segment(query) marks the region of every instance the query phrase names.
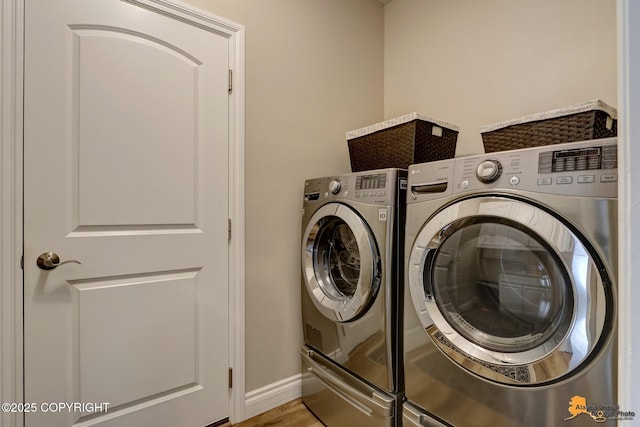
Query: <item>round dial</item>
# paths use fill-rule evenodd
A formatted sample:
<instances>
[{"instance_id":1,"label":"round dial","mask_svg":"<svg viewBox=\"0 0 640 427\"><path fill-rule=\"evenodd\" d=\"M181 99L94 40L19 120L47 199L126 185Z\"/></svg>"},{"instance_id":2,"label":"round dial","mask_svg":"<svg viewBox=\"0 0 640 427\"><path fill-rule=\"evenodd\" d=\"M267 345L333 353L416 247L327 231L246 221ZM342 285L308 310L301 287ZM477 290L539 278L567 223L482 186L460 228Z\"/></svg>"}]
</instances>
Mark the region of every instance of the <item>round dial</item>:
<instances>
[{"instance_id":1,"label":"round dial","mask_svg":"<svg viewBox=\"0 0 640 427\"><path fill-rule=\"evenodd\" d=\"M499 178L502 172L502 167L501 163L497 160L485 160L478 165L476 171L476 175L479 181L483 183L489 183L493 182Z\"/></svg>"},{"instance_id":2,"label":"round dial","mask_svg":"<svg viewBox=\"0 0 640 427\"><path fill-rule=\"evenodd\" d=\"M337 180L332 180L329 184L329 189L332 194L336 194L340 191L341 187L341 182Z\"/></svg>"}]
</instances>

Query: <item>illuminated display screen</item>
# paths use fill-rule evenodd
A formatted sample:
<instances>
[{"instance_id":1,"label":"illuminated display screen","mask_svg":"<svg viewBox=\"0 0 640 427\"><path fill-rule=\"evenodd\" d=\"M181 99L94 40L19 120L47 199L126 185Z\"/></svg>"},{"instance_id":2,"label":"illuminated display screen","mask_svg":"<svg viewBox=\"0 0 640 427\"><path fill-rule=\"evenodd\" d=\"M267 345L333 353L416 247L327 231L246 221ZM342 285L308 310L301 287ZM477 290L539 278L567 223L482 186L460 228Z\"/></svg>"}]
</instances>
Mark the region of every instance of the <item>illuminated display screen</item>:
<instances>
[{"instance_id":1,"label":"illuminated display screen","mask_svg":"<svg viewBox=\"0 0 640 427\"><path fill-rule=\"evenodd\" d=\"M588 149L581 149L562 151L554 152L554 157L557 158L578 157L587 156L600 156L601 151L600 148L590 148Z\"/></svg>"},{"instance_id":2,"label":"illuminated display screen","mask_svg":"<svg viewBox=\"0 0 640 427\"><path fill-rule=\"evenodd\" d=\"M605 146L603 147L594 147L565 150L551 151L540 153L539 157L538 172L542 173L583 171L605 169L613 169L617 168L617 146Z\"/></svg>"},{"instance_id":3,"label":"illuminated display screen","mask_svg":"<svg viewBox=\"0 0 640 427\"><path fill-rule=\"evenodd\" d=\"M385 188L386 180L386 174L376 174L374 175L368 175L358 176L356 182L356 190L377 189L381 189Z\"/></svg>"}]
</instances>

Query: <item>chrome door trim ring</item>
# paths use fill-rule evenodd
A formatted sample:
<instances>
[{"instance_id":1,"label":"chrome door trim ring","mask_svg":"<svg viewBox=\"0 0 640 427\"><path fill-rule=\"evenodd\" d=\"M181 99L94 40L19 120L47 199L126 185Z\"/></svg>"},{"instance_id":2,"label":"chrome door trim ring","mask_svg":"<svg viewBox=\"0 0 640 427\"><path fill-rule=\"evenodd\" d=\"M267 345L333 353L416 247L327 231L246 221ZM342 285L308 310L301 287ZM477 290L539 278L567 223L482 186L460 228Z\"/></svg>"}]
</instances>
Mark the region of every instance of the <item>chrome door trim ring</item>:
<instances>
[{"instance_id":1,"label":"chrome door trim ring","mask_svg":"<svg viewBox=\"0 0 640 427\"><path fill-rule=\"evenodd\" d=\"M315 306L324 316L333 321L344 322L352 320L360 316L369 305L377 290L381 276L378 250L373 236L363 219L351 208L341 203L329 203L318 209L311 217L302 237L302 268L306 288ZM314 267L315 238L322 219L333 216L337 217L346 223L355 237L360 255L361 268L357 286L354 295L349 298L337 299L328 295L323 291Z\"/></svg>"},{"instance_id":2,"label":"chrome door trim ring","mask_svg":"<svg viewBox=\"0 0 640 427\"><path fill-rule=\"evenodd\" d=\"M467 362L476 360L481 363L464 363L464 367L485 378L487 365L498 367L526 367L535 374L526 385L547 383L566 376L587 360L596 348L605 328L607 315L600 317L594 321L592 313L609 309L605 295L604 284L598 265L592 254L572 229L561 220L535 204L524 200L496 195L485 195L456 201L449 204L436 213L424 224L412 246L408 264L408 279L411 298L424 329L436 327L451 345L432 338L432 333L426 332L442 352L455 361L461 354ZM492 216L509 219L531 230L553 249L571 279L574 302L572 321L567 333L558 340L523 352L513 353L492 351L473 343L461 335L447 323L434 300L425 295L423 279L425 261L429 252L438 248L442 231L457 220L475 216ZM578 266L571 260L577 256L598 274L587 283L587 278L577 270ZM562 365L557 371L546 373L544 363L551 359ZM509 384L522 384L505 377L490 376L492 380ZM451 357L452 347L459 353L455 358ZM596 295L589 295L588 287L595 289ZM579 348L573 343L580 343L583 348Z\"/></svg>"}]
</instances>

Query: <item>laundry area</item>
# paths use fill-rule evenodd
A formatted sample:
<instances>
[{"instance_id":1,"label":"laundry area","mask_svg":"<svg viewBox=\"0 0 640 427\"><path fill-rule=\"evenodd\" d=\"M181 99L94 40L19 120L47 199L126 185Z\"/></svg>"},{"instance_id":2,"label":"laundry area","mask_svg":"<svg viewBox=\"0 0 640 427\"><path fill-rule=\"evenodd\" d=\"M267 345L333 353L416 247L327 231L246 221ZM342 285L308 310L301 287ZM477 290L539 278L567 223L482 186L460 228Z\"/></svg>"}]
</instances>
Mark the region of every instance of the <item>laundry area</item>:
<instances>
[{"instance_id":1,"label":"laundry area","mask_svg":"<svg viewBox=\"0 0 640 427\"><path fill-rule=\"evenodd\" d=\"M580 410L570 402L585 389L594 401L616 401L617 332L615 319L617 271L617 111L596 100L483 128L486 154L453 158L459 127L414 113L347 134L353 173L306 181L303 208L302 261L304 284L301 291L303 331L302 402L328 426L465 425L549 425L583 415L614 426L619 418L602 410ZM367 170L362 164L397 168Z\"/></svg>"},{"instance_id":2,"label":"laundry area","mask_svg":"<svg viewBox=\"0 0 640 427\"><path fill-rule=\"evenodd\" d=\"M639 225L637 211L640 179L635 169L640 109L637 23L640 9L632 0L460 0L180 0L61 0L59 7L40 0L2 0L4 41L2 75L2 240L1 395L1 426L50 427L90 426L227 426L425 427L631 426L640 422L640 400L637 325Z\"/></svg>"},{"instance_id":3,"label":"laundry area","mask_svg":"<svg viewBox=\"0 0 640 427\"><path fill-rule=\"evenodd\" d=\"M305 181L302 226L302 401L326 426L518 426L601 423L614 426L633 422L633 412L618 411L619 406L593 403L618 401L618 110L598 98L536 111L531 104L548 105L539 95L557 84L560 99L577 87L560 77L563 59L548 51L544 66L531 52L544 46L519 38L529 31L533 34L551 20L542 8L512 4L490 31L478 28L489 13L486 6L469 7L438 5L430 15L428 8L391 2L385 6L385 115L410 105L421 109L346 132L351 172ZM524 25L508 40L495 38L524 11L536 15L535 28ZM592 83L615 98L614 81L593 76ZM459 105L450 99L466 92L475 93ZM491 48L514 49L509 58ZM387 25L402 15L402 29ZM539 39L551 42L552 33L542 32ZM414 59L407 50L421 51L426 54ZM386 303L384 314L377 314L381 302ZM378 327L371 327L372 317L378 318ZM481 139L481 151L471 146ZM385 367L386 377L375 373Z\"/></svg>"}]
</instances>

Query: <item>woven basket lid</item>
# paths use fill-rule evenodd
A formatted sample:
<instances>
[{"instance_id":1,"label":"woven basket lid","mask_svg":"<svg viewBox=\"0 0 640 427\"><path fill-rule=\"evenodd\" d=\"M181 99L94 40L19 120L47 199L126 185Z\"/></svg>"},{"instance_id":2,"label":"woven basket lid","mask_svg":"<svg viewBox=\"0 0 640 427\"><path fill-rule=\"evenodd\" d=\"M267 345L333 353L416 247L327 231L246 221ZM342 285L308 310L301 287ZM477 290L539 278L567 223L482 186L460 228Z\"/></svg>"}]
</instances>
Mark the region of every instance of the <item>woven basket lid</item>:
<instances>
[{"instance_id":1,"label":"woven basket lid","mask_svg":"<svg viewBox=\"0 0 640 427\"><path fill-rule=\"evenodd\" d=\"M430 122L442 127L459 132L459 126L439 120L414 112L409 114L394 118L368 126L346 132L346 139L349 140L367 135L389 128L416 120L420 120Z\"/></svg>"},{"instance_id":2,"label":"woven basket lid","mask_svg":"<svg viewBox=\"0 0 640 427\"><path fill-rule=\"evenodd\" d=\"M617 110L598 99L594 99L576 104L548 111L525 116L489 125L482 126L480 130L483 133L494 131L503 128L514 125L538 121L556 118L589 111L598 110L605 112L613 119L617 119Z\"/></svg>"}]
</instances>

